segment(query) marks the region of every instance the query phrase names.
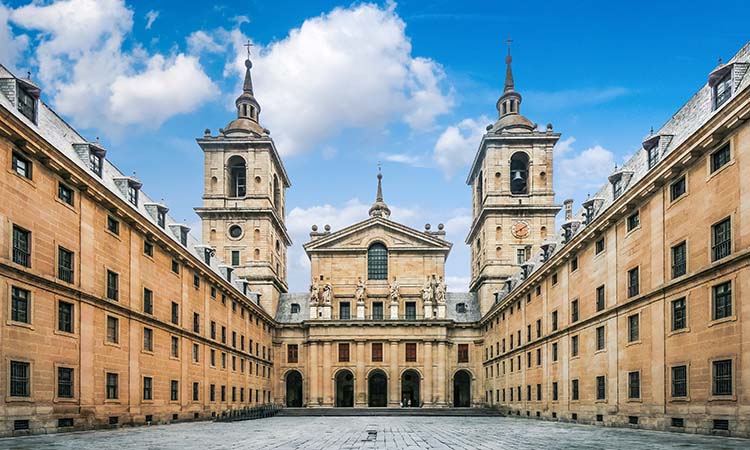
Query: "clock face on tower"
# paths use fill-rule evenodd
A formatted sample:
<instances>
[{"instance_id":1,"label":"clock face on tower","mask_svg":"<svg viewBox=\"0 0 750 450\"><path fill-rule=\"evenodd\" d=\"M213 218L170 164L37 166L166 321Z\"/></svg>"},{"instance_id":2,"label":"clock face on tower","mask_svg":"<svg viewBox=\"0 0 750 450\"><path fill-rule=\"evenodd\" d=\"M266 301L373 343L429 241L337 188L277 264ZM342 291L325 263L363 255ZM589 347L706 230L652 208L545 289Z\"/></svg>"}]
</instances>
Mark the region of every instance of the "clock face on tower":
<instances>
[{"instance_id":1,"label":"clock face on tower","mask_svg":"<svg viewBox=\"0 0 750 450\"><path fill-rule=\"evenodd\" d=\"M519 221L513 224L512 233L514 237L521 239L528 237L530 233L530 228L528 223L523 221Z\"/></svg>"}]
</instances>

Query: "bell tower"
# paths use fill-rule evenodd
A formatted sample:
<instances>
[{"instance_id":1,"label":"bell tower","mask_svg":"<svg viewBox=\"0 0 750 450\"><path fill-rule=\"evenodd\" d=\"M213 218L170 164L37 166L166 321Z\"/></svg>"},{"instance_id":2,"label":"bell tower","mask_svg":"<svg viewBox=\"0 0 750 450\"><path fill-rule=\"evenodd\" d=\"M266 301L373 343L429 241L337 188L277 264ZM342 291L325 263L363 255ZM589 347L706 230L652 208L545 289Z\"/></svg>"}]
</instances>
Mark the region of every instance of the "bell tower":
<instances>
[{"instance_id":1,"label":"bell tower","mask_svg":"<svg viewBox=\"0 0 750 450\"><path fill-rule=\"evenodd\" d=\"M204 153L204 183L203 206L194 209L202 220L203 241L209 244L229 271L246 280L248 291L259 293L261 306L274 316L280 293L287 292L286 272L287 249L291 242L285 223L285 192L290 182L269 131L259 124L261 108L254 95L251 74L252 63L248 53L243 91L236 101L237 117L213 136L207 128L203 137L196 140Z\"/></svg>"},{"instance_id":2,"label":"bell tower","mask_svg":"<svg viewBox=\"0 0 750 450\"><path fill-rule=\"evenodd\" d=\"M482 314L486 313L494 303L494 294L501 289L505 280L519 272L521 265L537 251L548 236L552 237L555 231L555 216L561 207L554 202L553 182L553 147L560 137L560 133L554 133L550 123L543 132L520 112L522 97L516 90L511 66L512 58L508 44L504 90L497 102L498 120L488 127L483 137L466 181L473 191L472 223L466 242L471 247L471 272L470 291L478 293Z\"/></svg>"}]
</instances>

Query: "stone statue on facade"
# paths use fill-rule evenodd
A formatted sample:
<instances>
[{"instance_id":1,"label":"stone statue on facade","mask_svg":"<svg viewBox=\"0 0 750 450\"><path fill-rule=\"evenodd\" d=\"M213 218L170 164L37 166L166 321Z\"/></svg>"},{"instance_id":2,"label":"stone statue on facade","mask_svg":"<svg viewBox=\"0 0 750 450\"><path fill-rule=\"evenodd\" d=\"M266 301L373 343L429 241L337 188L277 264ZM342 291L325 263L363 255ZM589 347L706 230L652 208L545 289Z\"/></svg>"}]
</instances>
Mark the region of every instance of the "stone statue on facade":
<instances>
[{"instance_id":1,"label":"stone statue on facade","mask_svg":"<svg viewBox=\"0 0 750 450\"><path fill-rule=\"evenodd\" d=\"M366 287L361 278L359 278L356 287L355 293L355 297L358 303L363 303L365 298L366 291Z\"/></svg>"},{"instance_id":2,"label":"stone statue on facade","mask_svg":"<svg viewBox=\"0 0 750 450\"><path fill-rule=\"evenodd\" d=\"M319 293L320 289L318 284L316 280L313 279L313 281L310 287L310 304L318 304L318 303L320 299Z\"/></svg>"},{"instance_id":3,"label":"stone statue on facade","mask_svg":"<svg viewBox=\"0 0 750 450\"><path fill-rule=\"evenodd\" d=\"M429 276L428 276L426 281L421 291L422 295L423 302L432 302L434 295L434 290L433 286L432 281Z\"/></svg>"},{"instance_id":4,"label":"stone statue on facade","mask_svg":"<svg viewBox=\"0 0 750 450\"><path fill-rule=\"evenodd\" d=\"M332 285L330 283L326 283L323 288L322 298L324 304L331 304L333 295L332 289Z\"/></svg>"},{"instance_id":5,"label":"stone statue on facade","mask_svg":"<svg viewBox=\"0 0 750 450\"><path fill-rule=\"evenodd\" d=\"M442 277L440 277L436 285L435 290L435 299L438 304L445 304L446 300L447 285L444 282Z\"/></svg>"},{"instance_id":6,"label":"stone statue on facade","mask_svg":"<svg viewBox=\"0 0 750 450\"><path fill-rule=\"evenodd\" d=\"M389 287L389 296L390 300L394 303L398 303L400 296L400 286L396 278L397 277L394 277L392 282Z\"/></svg>"}]
</instances>

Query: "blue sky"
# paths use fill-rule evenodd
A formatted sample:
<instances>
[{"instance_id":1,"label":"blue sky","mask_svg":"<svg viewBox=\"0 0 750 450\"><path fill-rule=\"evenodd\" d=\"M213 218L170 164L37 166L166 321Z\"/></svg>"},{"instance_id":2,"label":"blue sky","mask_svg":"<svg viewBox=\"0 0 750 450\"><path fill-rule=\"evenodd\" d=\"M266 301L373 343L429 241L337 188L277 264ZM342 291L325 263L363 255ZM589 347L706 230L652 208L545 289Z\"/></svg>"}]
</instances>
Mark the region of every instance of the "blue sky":
<instances>
[{"instance_id":1,"label":"blue sky","mask_svg":"<svg viewBox=\"0 0 750 450\"><path fill-rule=\"evenodd\" d=\"M364 218L374 198L377 161L383 161L385 199L394 211L392 218L421 229L424 223L444 223L453 247L446 272L451 290L465 289L469 274L468 251L463 243L469 222L470 190L465 184L466 173L484 127L496 119L495 103L503 86L505 39L512 37L516 88L524 97L522 112L542 127L550 121L563 136L555 154L555 187L559 203L570 196L578 203L602 183L615 165L634 152L651 127L659 128L704 82L720 56L728 60L750 37L746 30L750 3L730 0L717 4L687 1L601 3L594 1L544 2L441 2L357 3L291 1L196 2L96 0L37 2L0 0L0 62L22 74L30 70L48 102L87 138L101 137L111 160L126 173L136 172L150 196L166 200L175 218L198 226L192 208L200 204L202 191L202 153L194 141L207 127L214 131L230 122L242 75L243 41L253 40L255 90L262 107L261 122L271 130L294 186L288 191L288 226L295 242L289 256L290 288L304 291L309 275L302 246L313 223L339 228Z\"/></svg>"}]
</instances>

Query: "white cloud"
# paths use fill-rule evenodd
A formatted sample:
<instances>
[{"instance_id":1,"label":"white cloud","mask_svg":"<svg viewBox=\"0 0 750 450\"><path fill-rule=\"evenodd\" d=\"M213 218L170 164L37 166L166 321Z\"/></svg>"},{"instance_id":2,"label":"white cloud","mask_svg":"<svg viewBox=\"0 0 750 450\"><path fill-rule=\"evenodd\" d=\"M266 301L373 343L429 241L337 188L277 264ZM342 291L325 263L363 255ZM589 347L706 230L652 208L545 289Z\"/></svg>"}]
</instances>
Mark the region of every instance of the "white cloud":
<instances>
[{"instance_id":1,"label":"white cloud","mask_svg":"<svg viewBox=\"0 0 750 450\"><path fill-rule=\"evenodd\" d=\"M202 30L198 30L190 34L187 39L188 49L190 54L212 53L216 53L224 51L225 47L215 40L214 37Z\"/></svg>"},{"instance_id":2,"label":"white cloud","mask_svg":"<svg viewBox=\"0 0 750 450\"><path fill-rule=\"evenodd\" d=\"M447 127L439 137L434 147L433 158L444 173L446 178L450 179L456 171L471 163L473 159L482 137L485 132L485 127L491 121L486 116L482 116L476 119L465 119L457 124Z\"/></svg>"},{"instance_id":3,"label":"white cloud","mask_svg":"<svg viewBox=\"0 0 750 450\"><path fill-rule=\"evenodd\" d=\"M604 88L571 89L552 92L540 91L530 91L524 94L524 99L528 104L541 105L546 109L550 110L554 109L569 108L573 105L580 106L590 106L605 103L630 94L630 90L623 87L608 87Z\"/></svg>"},{"instance_id":4,"label":"white cloud","mask_svg":"<svg viewBox=\"0 0 750 450\"><path fill-rule=\"evenodd\" d=\"M146 13L146 16L147 22L145 26L146 30L150 29L155 21L159 16L159 11L151 10Z\"/></svg>"},{"instance_id":5,"label":"white cloud","mask_svg":"<svg viewBox=\"0 0 750 450\"><path fill-rule=\"evenodd\" d=\"M581 201L587 193L594 194L607 182L607 177L612 173L615 163L615 157L612 152L598 145L596 145L580 152L572 154L568 157L558 156L555 160L555 190L558 198L566 199L571 198Z\"/></svg>"},{"instance_id":6,"label":"white cloud","mask_svg":"<svg viewBox=\"0 0 750 450\"><path fill-rule=\"evenodd\" d=\"M572 145L576 142L576 138L572 136L568 138L557 142L554 148L554 155L559 157L564 155L572 149Z\"/></svg>"},{"instance_id":7,"label":"white cloud","mask_svg":"<svg viewBox=\"0 0 750 450\"><path fill-rule=\"evenodd\" d=\"M0 63L5 65L12 71L17 70L16 65L19 61L21 55L28 45L28 36L24 35L14 36L8 20L10 14L10 10L0 3Z\"/></svg>"}]
</instances>

